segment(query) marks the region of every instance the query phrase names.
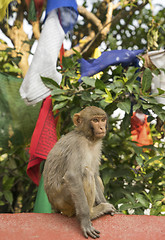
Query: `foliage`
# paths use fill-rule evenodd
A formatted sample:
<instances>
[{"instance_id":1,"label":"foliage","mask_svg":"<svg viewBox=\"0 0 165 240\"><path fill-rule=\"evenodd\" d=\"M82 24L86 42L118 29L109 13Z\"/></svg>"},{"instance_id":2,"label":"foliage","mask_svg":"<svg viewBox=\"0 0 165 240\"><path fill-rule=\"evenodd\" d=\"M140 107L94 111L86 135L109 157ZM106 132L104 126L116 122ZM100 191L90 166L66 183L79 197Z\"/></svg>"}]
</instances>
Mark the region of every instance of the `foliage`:
<instances>
[{"instance_id":1,"label":"foliage","mask_svg":"<svg viewBox=\"0 0 165 240\"><path fill-rule=\"evenodd\" d=\"M126 6L127 15L114 25L112 27L106 42L106 48L115 49L117 44L117 48L118 47L122 46L122 48L130 49L131 48L148 49L153 50L159 49L160 47L164 47L165 25L164 16L165 12L165 8L164 8L160 6L159 5L160 9L157 14L153 15L153 11L149 8L145 8L145 7L141 10L135 8L134 11L135 11L133 15L130 12L130 6ZM115 14L117 14L121 11L120 10L116 10Z\"/></svg>"},{"instance_id":2,"label":"foliage","mask_svg":"<svg viewBox=\"0 0 165 240\"><path fill-rule=\"evenodd\" d=\"M36 187L31 181L28 176L27 177L26 171L28 160L28 151L23 148L26 146L13 147L8 148L8 151L4 151L2 148L0 151L1 154L0 159L0 190L1 188L0 195L0 212L13 212L28 212L33 210L34 200L35 202L36 191Z\"/></svg>"},{"instance_id":3,"label":"foliage","mask_svg":"<svg viewBox=\"0 0 165 240\"><path fill-rule=\"evenodd\" d=\"M106 137L104 140L104 144L102 160L102 165L100 166L101 174L105 187L105 192L107 199L115 205L119 210L125 213L144 214L144 210L149 209L151 214L160 215L165 209L165 198L164 194L165 180L164 176L165 170L165 166L164 143L160 140L161 136L157 131L153 122L156 118L154 112L158 115L162 121L165 121L165 110L162 109L162 105L157 102L154 95L150 93L152 75L150 69L141 70L137 71L137 68L131 66L127 69L123 69L121 65L111 68L105 70L100 79L96 78L83 77L81 83L77 82L80 77L79 72L79 65L78 61L79 55L72 58L63 58L63 82L60 88L53 80L46 78L42 78L44 83L52 89L52 97L55 101L54 110L59 109L62 121L61 124L61 134L65 134L72 129L73 125L71 120L74 113L80 111L84 106L94 105L105 109L109 117L109 129ZM150 146L138 147L135 143L131 141L130 120L133 111L139 109L149 116L151 123L151 129L154 145ZM119 109L125 113L123 118L115 114ZM139 77L142 76L142 85ZM164 91L157 94L158 95L164 93Z\"/></svg>"},{"instance_id":4,"label":"foliage","mask_svg":"<svg viewBox=\"0 0 165 240\"><path fill-rule=\"evenodd\" d=\"M21 57L22 54L20 52L17 56L13 56L13 50L12 48L8 48L4 50L1 50L0 53L0 71L3 72L10 73L12 75L16 76L21 74L21 70L18 66L19 61L20 63Z\"/></svg>"},{"instance_id":5,"label":"foliage","mask_svg":"<svg viewBox=\"0 0 165 240\"><path fill-rule=\"evenodd\" d=\"M164 127L158 133L157 128L158 119L165 122L165 114L161 104L158 104L154 95L150 93L151 81L152 74L150 69L141 69L139 72L134 66L124 70L121 66L105 69L100 79L86 77L82 78L82 82L78 83L80 70L78 60L82 55L77 53L76 55L69 58L63 58L63 81L60 88L52 79L43 78L44 83L52 89L52 97L54 101L54 110L58 109L61 116L61 134L65 134L73 128L72 119L73 114L81 110L84 106L93 105L103 108L109 116L109 129L107 135L104 140L104 145L102 159L102 163L100 167L101 176L105 186L105 193L107 200L111 202L121 211L127 214L144 214L145 209L149 209L151 215L161 215L165 210L165 160L163 135ZM145 7L148 1L130 1L131 4L117 8L113 13L113 19L111 27L106 37L101 45L101 50L126 49L148 49L152 50L159 49L164 46L165 24L165 9L160 6L160 11L153 16L152 8ZM27 141L21 141L28 135L21 137L20 130L14 132L19 140L17 145L15 141L7 141L7 148L0 146L0 212L7 212L32 211L36 192L36 187L26 175L26 171L28 160ZM23 20L28 22L32 26L27 17L32 14L24 2L24 0L19 3L15 1L16 10L10 5L10 17L17 15L12 27L9 23L8 18L4 18L3 22L0 23L1 29L11 40L15 47L0 51L0 71L9 75L20 76L23 71L18 66L26 53L31 51L18 48L23 43L34 42L35 32L29 40L24 34L20 34L22 30ZM131 141L130 124L130 119L133 111L140 109L145 113L149 115L148 119L150 122L152 137L154 142L154 146L139 147ZM96 35L98 31L97 27L84 18L77 23L72 34L66 36L72 40L73 47L77 45L81 39L94 30ZM13 120L11 115L5 115L8 104L16 117L21 111L15 107L13 98L9 104L3 101L0 105L1 122L6 123L5 130L10 134L11 127L7 124ZM103 25L105 21L108 1L96 1L93 5L91 12L97 16ZM164 93L163 89L158 89L158 96ZM37 19L39 28L42 28L42 22ZM84 1L83 7L88 7L88 1ZM1 136L3 136L3 128L1 128ZM13 124L18 127L16 120ZM24 123L24 116L20 119ZM117 112L122 112L124 116L121 115ZM14 33L17 28L17 34ZM22 109L21 104L19 108Z\"/></svg>"},{"instance_id":6,"label":"foliage","mask_svg":"<svg viewBox=\"0 0 165 240\"><path fill-rule=\"evenodd\" d=\"M1 133L0 138L0 212L18 212L22 211L24 212L33 210L34 199L36 194L36 187L31 181L27 175L26 170L29 156L27 149L39 113L40 103L35 106L31 106L27 108L20 96L19 91L20 86L22 79L14 76L18 74L22 71L17 66L17 64L20 59L12 56L12 49L9 48L0 52L1 71L6 73L0 73L0 83L1 81L0 90L0 129Z\"/></svg>"}]
</instances>

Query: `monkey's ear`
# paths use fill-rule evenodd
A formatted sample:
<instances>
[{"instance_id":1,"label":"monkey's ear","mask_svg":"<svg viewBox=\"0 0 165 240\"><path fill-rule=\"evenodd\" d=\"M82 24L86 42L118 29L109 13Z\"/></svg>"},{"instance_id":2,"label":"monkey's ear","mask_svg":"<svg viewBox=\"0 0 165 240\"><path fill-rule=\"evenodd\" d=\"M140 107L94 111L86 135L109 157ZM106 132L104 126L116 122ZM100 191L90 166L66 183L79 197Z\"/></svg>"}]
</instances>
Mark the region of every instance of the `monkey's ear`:
<instances>
[{"instance_id":1,"label":"monkey's ear","mask_svg":"<svg viewBox=\"0 0 165 240\"><path fill-rule=\"evenodd\" d=\"M81 122L81 120L80 113L75 113L77 114L74 114L73 118L73 122L75 126L78 126Z\"/></svg>"}]
</instances>

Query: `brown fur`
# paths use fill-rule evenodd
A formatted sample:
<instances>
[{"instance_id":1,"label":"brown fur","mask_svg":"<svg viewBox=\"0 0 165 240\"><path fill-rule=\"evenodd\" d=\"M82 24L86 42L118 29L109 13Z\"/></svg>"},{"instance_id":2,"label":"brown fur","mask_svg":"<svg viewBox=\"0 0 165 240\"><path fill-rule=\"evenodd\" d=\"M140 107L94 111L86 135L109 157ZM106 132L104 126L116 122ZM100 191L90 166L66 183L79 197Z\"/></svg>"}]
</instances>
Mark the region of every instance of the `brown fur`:
<instances>
[{"instance_id":1,"label":"brown fur","mask_svg":"<svg viewBox=\"0 0 165 240\"><path fill-rule=\"evenodd\" d=\"M76 128L72 131L61 138L55 145L48 155L44 169L44 185L49 201L56 212L60 212L65 215L70 216L76 215L80 221L81 227L85 237L90 236L94 238L99 237L99 232L92 227L91 220L100 216L106 213L114 214L115 210L112 204L107 203L103 193L103 185L100 177L99 176L99 168L102 144L102 139L106 133L106 121L107 117L105 112L101 109L93 106L83 109L81 112L74 115L73 121Z\"/></svg>"}]
</instances>

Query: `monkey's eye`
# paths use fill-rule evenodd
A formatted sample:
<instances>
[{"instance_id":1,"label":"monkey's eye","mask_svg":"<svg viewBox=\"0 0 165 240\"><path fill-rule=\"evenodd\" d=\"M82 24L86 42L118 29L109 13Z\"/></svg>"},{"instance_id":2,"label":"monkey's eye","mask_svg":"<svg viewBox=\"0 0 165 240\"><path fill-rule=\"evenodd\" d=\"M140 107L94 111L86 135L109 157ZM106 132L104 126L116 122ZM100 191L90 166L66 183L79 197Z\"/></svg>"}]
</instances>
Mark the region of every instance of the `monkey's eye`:
<instances>
[{"instance_id":1,"label":"monkey's eye","mask_svg":"<svg viewBox=\"0 0 165 240\"><path fill-rule=\"evenodd\" d=\"M100 121L96 118L95 118L91 120L95 123L96 123Z\"/></svg>"},{"instance_id":2,"label":"monkey's eye","mask_svg":"<svg viewBox=\"0 0 165 240\"><path fill-rule=\"evenodd\" d=\"M101 121L104 122L106 121L106 118L102 118Z\"/></svg>"}]
</instances>

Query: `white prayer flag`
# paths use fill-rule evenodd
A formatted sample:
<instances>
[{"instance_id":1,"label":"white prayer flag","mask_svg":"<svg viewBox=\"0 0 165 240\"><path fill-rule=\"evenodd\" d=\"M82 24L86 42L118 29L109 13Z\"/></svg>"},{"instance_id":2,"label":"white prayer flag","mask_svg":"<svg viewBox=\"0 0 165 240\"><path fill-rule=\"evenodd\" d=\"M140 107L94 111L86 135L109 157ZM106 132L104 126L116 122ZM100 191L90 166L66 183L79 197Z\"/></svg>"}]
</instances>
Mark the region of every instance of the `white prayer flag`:
<instances>
[{"instance_id":1,"label":"white prayer flag","mask_svg":"<svg viewBox=\"0 0 165 240\"><path fill-rule=\"evenodd\" d=\"M60 85L62 79L62 75L56 70L56 66L59 52L65 35L64 31L60 24L56 9L51 11L46 19L43 29L41 33L37 47L31 64L24 79L20 88L20 96L24 99L26 104L29 105L35 104L50 95L51 91L50 89L46 87L42 81L41 76L50 78L57 82Z\"/></svg>"}]
</instances>

